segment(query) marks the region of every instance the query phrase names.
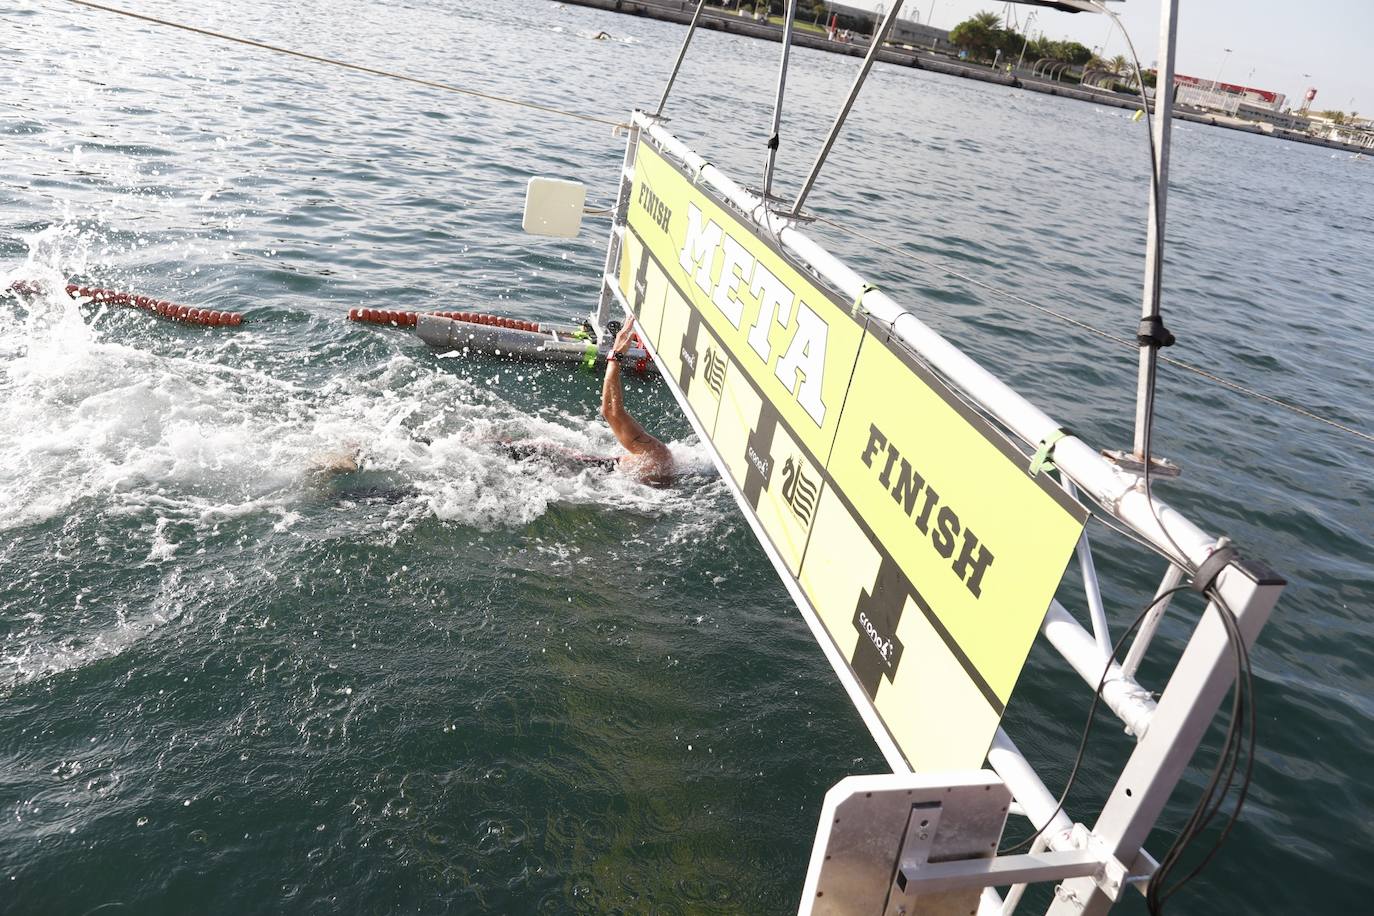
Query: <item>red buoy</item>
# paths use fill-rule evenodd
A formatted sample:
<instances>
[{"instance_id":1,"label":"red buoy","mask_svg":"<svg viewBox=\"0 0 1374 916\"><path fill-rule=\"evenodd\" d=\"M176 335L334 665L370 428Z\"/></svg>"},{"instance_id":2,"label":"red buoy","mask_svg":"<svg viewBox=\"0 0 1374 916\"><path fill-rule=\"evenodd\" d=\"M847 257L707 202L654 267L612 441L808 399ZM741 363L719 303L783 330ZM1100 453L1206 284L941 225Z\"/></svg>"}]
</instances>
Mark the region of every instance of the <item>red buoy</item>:
<instances>
[{"instance_id":1,"label":"red buoy","mask_svg":"<svg viewBox=\"0 0 1374 916\"><path fill-rule=\"evenodd\" d=\"M102 288L68 284L64 287L68 295L87 299L96 304L118 305L143 309L163 318L208 326L237 326L242 324L242 314L231 312L220 312L207 309L194 309L165 300Z\"/></svg>"}]
</instances>

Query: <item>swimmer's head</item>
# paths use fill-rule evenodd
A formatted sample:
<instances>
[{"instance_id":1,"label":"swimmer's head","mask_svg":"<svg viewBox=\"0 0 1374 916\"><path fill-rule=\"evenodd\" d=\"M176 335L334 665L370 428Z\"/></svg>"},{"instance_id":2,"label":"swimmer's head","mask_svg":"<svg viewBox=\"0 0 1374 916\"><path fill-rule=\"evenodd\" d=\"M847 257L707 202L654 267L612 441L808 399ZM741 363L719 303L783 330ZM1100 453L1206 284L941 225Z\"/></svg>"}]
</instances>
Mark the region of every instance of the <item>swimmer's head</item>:
<instances>
[{"instance_id":1,"label":"swimmer's head","mask_svg":"<svg viewBox=\"0 0 1374 916\"><path fill-rule=\"evenodd\" d=\"M356 442L344 442L337 448L318 452L311 456L307 466L309 471L327 475L345 474L358 471L361 466L361 445Z\"/></svg>"}]
</instances>

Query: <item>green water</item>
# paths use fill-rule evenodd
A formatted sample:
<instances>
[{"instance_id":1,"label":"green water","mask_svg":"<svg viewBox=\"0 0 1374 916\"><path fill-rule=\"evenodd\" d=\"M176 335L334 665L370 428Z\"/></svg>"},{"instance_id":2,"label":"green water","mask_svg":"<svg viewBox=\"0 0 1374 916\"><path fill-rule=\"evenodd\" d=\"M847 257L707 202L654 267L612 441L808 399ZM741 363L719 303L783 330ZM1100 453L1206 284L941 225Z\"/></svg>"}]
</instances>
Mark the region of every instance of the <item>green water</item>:
<instances>
[{"instance_id":1,"label":"green water","mask_svg":"<svg viewBox=\"0 0 1374 916\"><path fill-rule=\"evenodd\" d=\"M247 314L238 331L179 328L131 311L94 314L56 298L0 302L0 911L7 913L783 913L795 910L823 792L842 776L884 769L878 753L720 482L705 473L665 492L594 470L575 476L507 457L498 440L515 435L598 453L614 443L596 416L597 380L557 369L440 359L406 334L345 323L349 307L472 308L525 318L575 320L595 301L607 224L593 220L576 241L537 240L519 232L523 184L532 173L586 180L595 203L610 197L623 147L606 129L331 70L50 2L21 2L4 16L0 39L15 78L0 97L0 276L82 281ZM1226 533L1292 582L1254 654L1261 745L1247 814L1222 856L1171 912L1356 912L1368 898L1371 724L1370 446L1177 371L1164 372L1158 446L1186 469L1160 490L1208 530ZM880 66L812 203L916 253L1122 334L1133 330L1139 286L1145 159L1141 128L1112 110ZM1322 150L1185 125L1177 128L1166 301L1180 357L1369 430L1374 166ZM173 1L137 5L146 12L373 65L611 116L654 101L681 32L669 25L544 2L290 4L258 0L229 9ZM818 232L831 248L1092 443L1116 447L1129 440L1135 356L980 289L838 235ZM705 34L692 54L672 110L675 129L749 184L760 181L775 46ZM1089 693L1039 645L1008 713L1007 728L1056 790L1066 775ZM793 189L856 62L799 51L780 156L781 186ZM1159 562L1095 527L1110 618L1123 627L1163 570ZM695 470L709 464L664 390L634 381L628 403ZM1105 719L1069 810L1089 818L1130 743ZM1203 782L1192 770L1151 845L1162 852ZM360 448L365 471L329 479L316 469L330 455ZM1163 628L1163 661L1187 638L1193 606ZM1059 596L1071 609L1084 606L1072 575Z\"/></svg>"}]
</instances>

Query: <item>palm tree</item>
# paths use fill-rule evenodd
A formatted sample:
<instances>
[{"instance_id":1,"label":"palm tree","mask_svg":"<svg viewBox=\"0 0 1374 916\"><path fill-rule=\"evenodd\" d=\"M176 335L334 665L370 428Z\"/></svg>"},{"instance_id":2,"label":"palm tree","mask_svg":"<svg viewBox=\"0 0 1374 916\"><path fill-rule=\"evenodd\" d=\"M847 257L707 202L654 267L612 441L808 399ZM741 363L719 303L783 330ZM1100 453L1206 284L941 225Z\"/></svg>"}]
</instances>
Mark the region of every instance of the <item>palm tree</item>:
<instances>
[{"instance_id":1,"label":"palm tree","mask_svg":"<svg viewBox=\"0 0 1374 916\"><path fill-rule=\"evenodd\" d=\"M1128 73L1129 71L1129 64L1124 55L1118 54L1107 64L1107 68L1118 75Z\"/></svg>"},{"instance_id":2,"label":"palm tree","mask_svg":"<svg viewBox=\"0 0 1374 916\"><path fill-rule=\"evenodd\" d=\"M989 30L994 30L999 28L1001 24L1001 20L999 15L991 11L983 11L972 17L970 21L977 25Z\"/></svg>"}]
</instances>

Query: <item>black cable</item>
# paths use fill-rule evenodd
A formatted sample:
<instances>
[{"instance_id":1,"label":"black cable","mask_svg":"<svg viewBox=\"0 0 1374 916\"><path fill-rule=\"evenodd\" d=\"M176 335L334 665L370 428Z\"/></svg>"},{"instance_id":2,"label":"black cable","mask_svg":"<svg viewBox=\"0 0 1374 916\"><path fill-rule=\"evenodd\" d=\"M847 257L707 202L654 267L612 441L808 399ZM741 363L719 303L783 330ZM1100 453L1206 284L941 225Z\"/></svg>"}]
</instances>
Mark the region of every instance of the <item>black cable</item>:
<instances>
[{"instance_id":1,"label":"black cable","mask_svg":"<svg viewBox=\"0 0 1374 916\"><path fill-rule=\"evenodd\" d=\"M1236 667L1236 681L1233 693L1232 712L1223 746L1208 782L1192 813L1163 857L1147 889L1147 904L1152 914L1161 913L1163 903L1168 895L1164 887L1166 880L1178 863L1186 850L1219 810L1233 779L1240 748L1236 726L1240 720L1243 689L1243 683L1240 678L1241 663L1229 625L1224 622ZM1221 793L1217 793L1218 785L1223 784L1222 775L1224 771L1226 775Z\"/></svg>"},{"instance_id":2,"label":"black cable","mask_svg":"<svg viewBox=\"0 0 1374 916\"><path fill-rule=\"evenodd\" d=\"M1147 904L1152 914L1161 913L1163 903L1202 871L1223 845L1239 817L1251 781L1255 743L1255 718L1252 673L1248 653L1234 613L1214 590L1208 594L1216 604L1238 664L1239 671L1235 687L1236 695L1233 699L1233 710L1236 716L1230 724L1222 756L1199 806L1162 861L1147 890ZM1225 826L1203 859L1183 878L1165 888L1167 878L1177 866L1184 852L1220 810L1235 774L1241 739L1237 726L1243 719L1245 723L1248 741L1247 763L1235 806ZM1210 794L1219 781L1220 767L1229 758L1231 762L1222 791L1212 805ZM1204 805L1210 809L1203 814Z\"/></svg>"},{"instance_id":3,"label":"black cable","mask_svg":"<svg viewBox=\"0 0 1374 916\"><path fill-rule=\"evenodd\" d=\"M1252 780L1256 741L1257 719L1253 697L1253 673L1248 651L1235 614L1215 589L1209 589L1208 595L1216 605L1236 658L1238 670L1233 701L1233 719L1229 726L1222 758L1209 786L1209 791L1215 788L1221 764L1232 750L1231 764L1221 792L1204 816L1200 817L1202 802L1191 818L1187 829L1181 832L1153 877L1147 890L1147 904L1152 915L1161 913L1164 902L1200 874L1214 858L1229 837L1240 816ZM1233 808L1227 821L1210 848L1188 874L1166 887L1165 883L1186 850L1220 810L1233 779L1244 741L1246 762ZM1236 726L1242 722L1246 733L1242 739ZM1203 802L1211 802L1209 794L1204 792Z\"/></svg>"},{"instance_id":4,"label":"black cable","mask_svg":"<svg viewBox=\"0 0 1374 916\"><path fill-rule=\"evenodd\" d=\"M1084 758L1087 741L1093 726L1095 716L1106 680L1118 653L1126 641L1142 623L1147 615L1165 598L1182 591L1191 590L1189 585L1181 585L1160 593L1145 606L1134 621L1115 643L1105 663L1103 673L1097 685L1069 776L1055 808L1046 820L1045 826L1040 828L1029 837L1010 847L998 850L998 855L1010 854L1031 846L1061 811L1074 784Z\"/></svg>"},{"instance_id":5,"label":"black cable","mask_svg":"<svg viewBox=\"0 0 1374 916\"><path fill-rule=\"evenodd\" d=\"M1249 681L1249 666L1248 655L1234 615L1216 596L1214 591L1209 597L1218 602L1218 609L1236 660L1235 689L1233 693L1232 722L1241 722L1249 715L1253 716L1253 705L1250 694L1247 689ZM1194 833L1199 833L1207 827L1220 808L1225 796L1229 791L1238 761L1234 756L1240 753L1240 738L1223 742L1223 747L1232 753L1233 757L1227 779L1222 786L1216 802L1198 824ZM1228 728L1228 739L1239 734L1232 728Z\"/></svg>"},{"instance_id":6,"label":"black cable","mask_svg":"<svg viewBox=\"0 0 1374 916\"><path fill-rule=\"evenodd\" d=\"M1197 805L1161 861L1147 888L1147 906L1152 916L1160 916L1166 901L1201 873L1210 863L1229 837L1240 816L1252 780L1257 719L1253 699L1253 675L1248 651L1235 614L1216 590L1212 588L1205 594L1216 607L1232 651L1236 675L1233 691L1231 716L1218 760ZM1080 771L1104 685L1119 651L1148 615L1164 598L1192 587L1183 585L1162 592L1147 605L1113 646L1096 689L1066 784L1044 826L1022 841L998 851L998 855L1015 853L1033 845L1062 809ZM1183 877L1165 886L1184 854L1220 812L1235 781L1242 754L1246 760L1232 811L1216 839L1198 863Z\"/></svg>"}]
</instances>

